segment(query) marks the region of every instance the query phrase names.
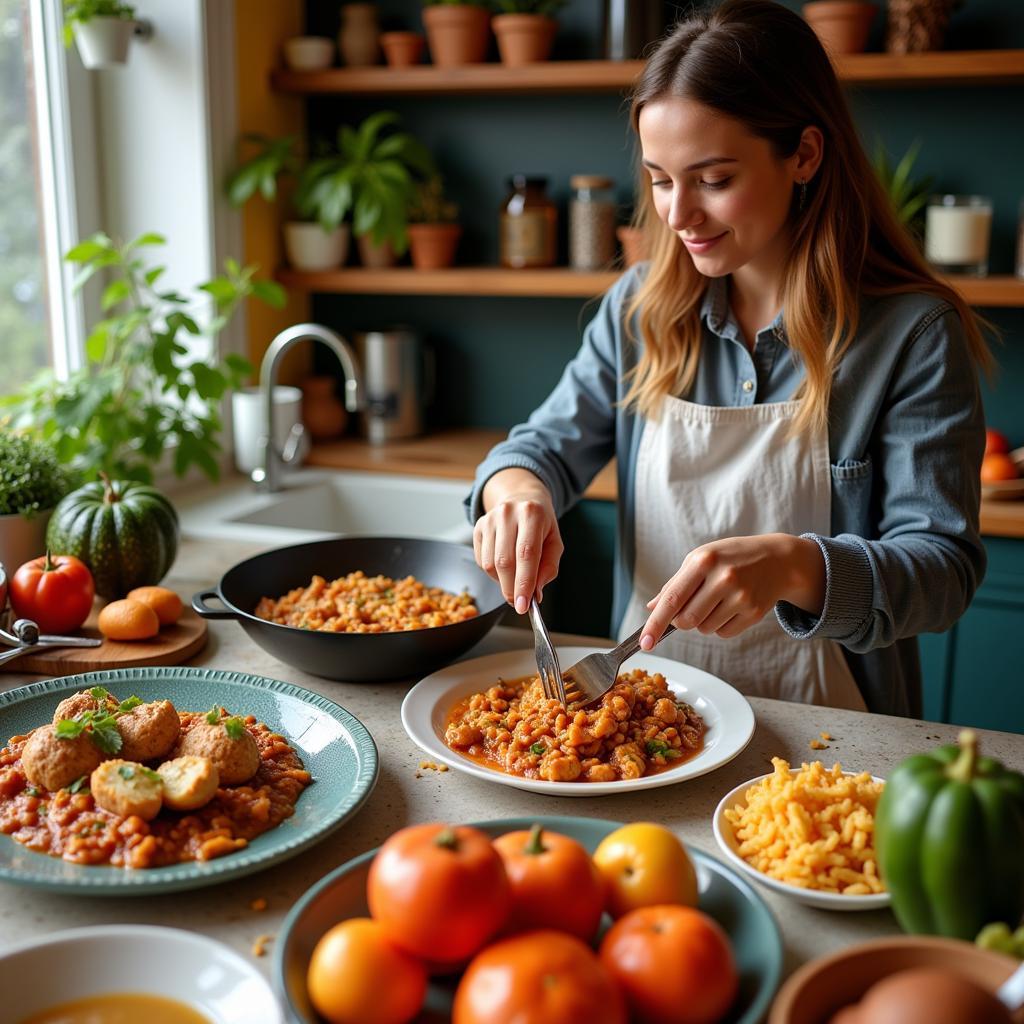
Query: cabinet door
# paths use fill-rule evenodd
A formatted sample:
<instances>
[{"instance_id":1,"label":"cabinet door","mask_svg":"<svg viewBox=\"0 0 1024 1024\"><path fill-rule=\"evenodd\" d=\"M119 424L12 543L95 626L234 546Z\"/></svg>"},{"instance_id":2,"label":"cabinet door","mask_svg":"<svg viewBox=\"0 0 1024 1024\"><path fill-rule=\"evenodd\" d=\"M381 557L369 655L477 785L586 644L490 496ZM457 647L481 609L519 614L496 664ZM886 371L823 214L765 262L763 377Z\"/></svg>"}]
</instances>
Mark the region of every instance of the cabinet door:
<instances>
[{"instance_id":1,"label":"cabinet door","mask_svg":"<svg viewBox=\"0 0 1024 1024\"><path fill-rule=\"evenodd\" d=\"M950 681L956 626L942 634L925 634L918 637L923 681L923 717L928 721L947 722Z\"/></svg>"}]
</instances>

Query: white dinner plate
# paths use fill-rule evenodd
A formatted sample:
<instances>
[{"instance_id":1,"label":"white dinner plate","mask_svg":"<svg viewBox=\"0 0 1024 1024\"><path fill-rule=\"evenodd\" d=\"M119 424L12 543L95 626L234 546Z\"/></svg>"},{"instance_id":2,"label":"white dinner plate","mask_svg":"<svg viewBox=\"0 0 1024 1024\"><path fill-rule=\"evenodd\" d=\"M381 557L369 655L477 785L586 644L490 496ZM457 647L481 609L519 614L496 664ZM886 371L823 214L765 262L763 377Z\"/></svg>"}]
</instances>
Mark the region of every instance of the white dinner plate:
<instances>
[{"instance_id":1,"label":"white dinner plate","mask_svg":"<svg viewBox=\"0 0 1024 1024\"><path fill-rule=\"evenodd\" d=\"M860 911L881 909L890 906L890 893L863 895L847 895L808 889L786 883L761 872L738 854L738 844L732 825L725 817L725 811L730 808L746 806L746 790L774 773L767 773L741 784L723 797L716 808L713 818L713 831L719 847L726 859L732 866L760 884L781 895L820 909L844 911ZM884 783L884 779L872 776L874 781ZM843 772L848 776L860 774L856 772Z\"/></svg>"},{"instance_id":2,"label":"white dinner plate","mask_svg":"<svg viewBox=\"0 0 1024 1024\"><path fill-rule=\"evenodd\" d=\"M729 684L706 672L669 659L641 653L630 658L620 671L638 668L663 674L676 698L692 705L705 721L704 747L697 755L678 766L640 779L609 782L556 782L521 777L483 766L449 748L443 739L447 717L456 703L472 693L487 690L501 679L515 679L537 673L532 648L457 662L424 678L408 692L401 709L402 723L411 739L432 758L480 779L548 795L588 797L670 785L711 772L738 756L751 739L755 724L754 714L745 697ZM588 654L605 649L586 647L560 647L557 651L560 665L571 666Z\"/></svg>"}]
</instances>

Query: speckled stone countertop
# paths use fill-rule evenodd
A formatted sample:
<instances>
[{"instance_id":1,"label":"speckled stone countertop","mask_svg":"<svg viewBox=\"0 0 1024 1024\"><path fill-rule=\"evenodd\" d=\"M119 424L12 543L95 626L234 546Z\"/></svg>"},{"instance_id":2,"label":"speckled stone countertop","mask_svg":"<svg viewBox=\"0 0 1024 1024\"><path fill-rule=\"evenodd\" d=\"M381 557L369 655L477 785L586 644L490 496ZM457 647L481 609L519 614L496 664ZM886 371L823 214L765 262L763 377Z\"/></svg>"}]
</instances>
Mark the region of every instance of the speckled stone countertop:
<instances>
[{"instance_id":1,"label":"speckled stone countertop","mask_svg":"<svg viewBox=\"0 0 1024 1024\"><path fill-rule=\"evenodd\" d=\"M717 857L710 817L722 795L746 780L770 770L770 757L781 756L793 763L816 758L884 776L907 754L955 740L958 730L953 726L806 706L756 698L750 699L758 722L752 741L736 759L713 773L676 785L613 797L560 799L488 783L458 772L418 771L423 755L402 730L399 707L410 684L346 684L315 678L280 662L254 645L235 622L210 622L209 644L189 664L249 672L282 680L319 692L345 707L370 729L380 753L380 776L375 791L356 817L309 850L265 871L220 886L145 898L94 898L63 895L0 883L0 956L9 944L64 928L105 923L148 923L182 927L207 933L249 957L256 937L277 933L289 909L305 890L336 866L377 845L400 826L430 820L464 821L544 814L586 816L620 821L655 820L672 828L689 843ZM806 907L758 887L776 917L784 939L787 974L804 961L852 943L899 932L889 912L834 913ZM251 545L185 540L168 584L185 597L216 582L227 568L261 549ZM1024 735L979 731L984 752L1024 770ZM499 626L466 657L533 645L528 631ZM41 678L11 673L0 676L0 691ZM834 737L827 750L812 751L807 744L824 730ZM269 976L273 948L271 940L259 964ZM265 911L252 911L251 902L262 897L268 902ZM555 637L558 643L588 643L584 637Z\"/></svg>"}]
</instances>

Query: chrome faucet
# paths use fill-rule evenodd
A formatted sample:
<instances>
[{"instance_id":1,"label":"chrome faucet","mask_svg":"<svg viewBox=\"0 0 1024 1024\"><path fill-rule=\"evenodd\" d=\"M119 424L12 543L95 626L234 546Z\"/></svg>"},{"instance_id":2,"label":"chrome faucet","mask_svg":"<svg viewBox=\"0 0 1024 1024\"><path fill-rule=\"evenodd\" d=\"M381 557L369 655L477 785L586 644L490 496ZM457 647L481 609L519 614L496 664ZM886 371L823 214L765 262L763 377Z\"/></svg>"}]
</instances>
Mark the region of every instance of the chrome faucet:
<instances>
[{"instance_id":1,"label":"chrome faucet","mask_svg":"<svg viewBox=\"0 0 1024 1024\"><path fill-rule=\"evenodd\" d=\"M251 474L251 478L259 490L274 491L280 489L279 477L281 468L291 463L296 457L305 431L301 424L294 425L282 452L278 451L274 441L274 410L273 395L279 362L284 353L293 345L304 340L321 341L336 354L345 373L344 403L347 410L353 413L361 409L362 383L356 357L349 343L340 335L324 326L312 323L303 323L289 328L276 335L267 349L261 364L259 384L264 404L264 431L260 438L258 464Z\"/></svg>"}]
</instances>

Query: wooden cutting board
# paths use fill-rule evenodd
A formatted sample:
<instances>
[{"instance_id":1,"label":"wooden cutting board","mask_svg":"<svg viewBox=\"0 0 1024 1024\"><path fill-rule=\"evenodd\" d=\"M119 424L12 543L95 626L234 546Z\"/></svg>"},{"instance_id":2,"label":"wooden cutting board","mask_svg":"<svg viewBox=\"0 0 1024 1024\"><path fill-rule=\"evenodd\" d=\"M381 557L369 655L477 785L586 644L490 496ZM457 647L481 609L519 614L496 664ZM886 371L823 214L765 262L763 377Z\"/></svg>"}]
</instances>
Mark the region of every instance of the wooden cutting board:
<instances>
[{"instance_id":1,"label":"wooden cutting board","mask_svg":"<svg viewBox=\"0 0 1024 1024\"><path fill-rule=\"evenodd\" d=\"M177 624L161 627L159 634L150 640L125 642L103 638L96 625L99 608L98 603L86 623L75 635L102 638L101 646L86 648L49 648L17 658L0 666L0 671L35 673L57 676L111 669L180 664L202 649L207 640L207 622L186 606Z\"/></svg>"}]
</instances>

